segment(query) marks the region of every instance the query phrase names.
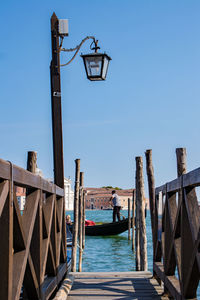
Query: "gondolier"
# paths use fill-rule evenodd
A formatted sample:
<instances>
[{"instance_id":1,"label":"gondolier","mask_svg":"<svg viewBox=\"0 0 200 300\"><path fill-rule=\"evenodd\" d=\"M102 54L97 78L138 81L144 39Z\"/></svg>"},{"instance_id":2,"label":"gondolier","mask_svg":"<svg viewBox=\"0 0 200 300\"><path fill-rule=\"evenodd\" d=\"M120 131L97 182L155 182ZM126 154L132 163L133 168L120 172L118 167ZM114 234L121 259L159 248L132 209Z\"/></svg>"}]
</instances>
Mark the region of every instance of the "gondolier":
<instances>
[{"instance_id":1,"label":"gondolier","mask_svg":"<svg viewBox=\"0 0 200 300\"><path fill-rule=\"evenodd\" d=\"M113 222L116 222L116 215L118 219L119 222L120 220L120 215L121 203L120 198L114 189L112 192L112 195L110 199L111 204L113 207Z\"/></svg>"}]
</instances>

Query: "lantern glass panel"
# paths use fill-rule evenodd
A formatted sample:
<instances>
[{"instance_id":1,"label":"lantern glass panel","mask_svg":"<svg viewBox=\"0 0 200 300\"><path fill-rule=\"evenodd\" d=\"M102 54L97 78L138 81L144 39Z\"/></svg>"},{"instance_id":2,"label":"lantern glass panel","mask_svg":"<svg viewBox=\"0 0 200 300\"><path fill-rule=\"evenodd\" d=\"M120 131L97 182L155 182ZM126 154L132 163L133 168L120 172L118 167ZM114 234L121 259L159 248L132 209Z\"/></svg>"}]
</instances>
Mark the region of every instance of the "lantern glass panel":
<instances>
[{"instance_id":1,"label":"lantern glass panel","mask_svg":"<svg viewBox=\"0 0 200 300\"><path fill-rule=\"evenodd\" d=\"M108 68L109 60L106 55L105 57L104 55L104 61L102 73L102 79L104 79L105 80L107 73Z\"/></svg>"},{"instance_id":2,"label":"lantern glass panel","mask_svg":"<svg viewBox=\"0 0 200 300\"><path fill-rule=\"evenodd\" d=\"M102 61L102 57L96 56L98 57L92 56L88 57L87 58L86 56L85 61L87 72L89 77L97 77L101 75Z\"/></svg>"}]
</instances>

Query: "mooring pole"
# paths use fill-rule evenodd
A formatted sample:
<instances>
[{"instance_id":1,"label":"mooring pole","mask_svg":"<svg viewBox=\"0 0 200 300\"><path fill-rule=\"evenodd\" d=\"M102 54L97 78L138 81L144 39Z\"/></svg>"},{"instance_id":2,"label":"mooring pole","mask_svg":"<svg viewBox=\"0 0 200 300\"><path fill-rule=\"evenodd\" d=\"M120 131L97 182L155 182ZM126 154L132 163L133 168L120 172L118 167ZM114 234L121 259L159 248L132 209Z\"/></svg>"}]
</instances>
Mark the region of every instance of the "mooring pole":
<instances>
[{"instance_id":1,"label":"mooring pole","mask_svg":"<svg viewBox=\"0 0 200 300\"><path fill-rule=\"evenodd\" d=\"M85 212L85 208L86 194L86 190L84 190L83 193L83 212L82 227L82 234L83 238L82 243L82 247L84 250L85 246L85 218L86 220Z\"/></svg>"},{"instance_id":2,"label":"mooring pole","mask_svg":"<svg viewBox=\"0 0 200 300\"><path fill-rule=\"evenodd\" d=\"M146 271L147 269L147 243L146 232L145 211L145 198L144 189L143 168L143 164L142 157L136 157L136 200L138 203L139 223L139 231L140 257L140 271Z\"/></svg>"},{"instance_id":3,"label":"mooring pole","mask_svg":"<svg viewBox=\"0 0 200 300\"><path fill-rule=\"evenodd\" d=\"M138 174L137 161L137 157L136 160L136 173L135 178L136 196L135 200L136 206L136 214L135 218L136 222L135 227L135 246L136 250L135 251L136 267L136 271L140 271L140 231L139 224L140 220L139 211L139 206L138 189Z\"/></svg>"},{"instance_id":4,"label":"mooring pole","mask_svg":"<svg viewBox=\"0 0 200 300\"><path fill-rule=\"evenodd\" d=\"M72 252L71 267L71 271L74 272L76 271L76 261L77 247L78 229L78 219L79 201L79 195L80 177L80 159L76 159L75 162L76 166L75 173L75 184L74 203L74 218L73 229L72 248Z\"/></svg>"},{"instance_id":5,"label":"mooring pole","mask_svg":"<svg viewBox=\"0 0 200 300\"><path fill-rule=\"evenodd\" d=\"M130 198L128 198L128 240L131 240L131 217L130 202Z\"/></svg>"},{"instance_id":6,"label":"mooring pole","mask_svg":"<svg viewBox=\"0 0 200 300\"><path fill-rule=\"evenodd\" d=\"M145 153L146 159L146 169L148 181L149 198L151 221L152 234L153 246L154 251L156 246L155 243L156 239L155 234L156 236L157 232L155 232L155 194L155 186L154 171L152 159L152 151L150 148L148 151L147 149Z\"/></svg>"},{"instance_id":7,"label":"mooring pole","mask_svg":"<svg viewBox=\"0 0 200 300\"><path fill-rule=\"evenodd\" d=\"M134 250L134 246L135 234L135 193L136 195L135 190L133 190L133 194L132 205L132 225L131 223L132 227L132 250Z\"/></svg>"},{"instance_id":8,"label":"mooring pole","mask_svg":"<svg viewBox=\"0 0 200 300\"><path fill-rule=\"evenodd\" d=\"M79 202L79 266L78 271L81 272L82 272L82 262L83 246L82 248L83 242L83 191L84 177L84 173L82 172L80 172L80 185Z\"/></svg>"}]
</instances>

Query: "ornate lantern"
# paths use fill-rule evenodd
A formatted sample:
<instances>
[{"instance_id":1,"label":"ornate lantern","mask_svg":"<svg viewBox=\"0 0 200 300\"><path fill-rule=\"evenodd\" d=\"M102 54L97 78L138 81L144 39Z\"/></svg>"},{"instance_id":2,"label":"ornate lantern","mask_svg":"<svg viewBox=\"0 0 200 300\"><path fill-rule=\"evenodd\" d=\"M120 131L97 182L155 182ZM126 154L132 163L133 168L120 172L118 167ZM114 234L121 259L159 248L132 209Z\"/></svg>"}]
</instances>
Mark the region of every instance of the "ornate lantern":
<instances>
[{"instance_id":1,"label":"ornate lantern","mask_svg":"<svg viewBox=\"0 0 200 300\"><path fill-rule=\"evenodd\" d=\"M82 59L83 58L86 74L88 79L92 81L101 81L106 79L107 72L109 64L109 61L112 59L105 53L97 53L98 49L101 49L96 45L98 44L98 40L94 40L92 44L94 43L95 44L94 48L91 48L91 50L95 50L95 52L90 54L81 55Z\"/></svg>"}]
</instances>

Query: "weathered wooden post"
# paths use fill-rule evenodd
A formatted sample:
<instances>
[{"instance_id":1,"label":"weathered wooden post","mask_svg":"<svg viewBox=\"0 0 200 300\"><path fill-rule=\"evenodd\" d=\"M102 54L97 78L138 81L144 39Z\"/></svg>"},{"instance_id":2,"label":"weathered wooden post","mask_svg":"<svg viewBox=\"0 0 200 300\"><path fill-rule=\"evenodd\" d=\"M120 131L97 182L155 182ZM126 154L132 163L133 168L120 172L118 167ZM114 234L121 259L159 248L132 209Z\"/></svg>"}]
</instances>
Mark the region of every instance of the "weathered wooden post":
<instances>
[{"instance_id":1,"label":"weathered wooden post","mask_svg":"<svg viewBox=\"0 0 200 300\"><path fill-rule=\"evenodd\" d=\"M177 175L178 177L184 174L186 174L186 148L176 148L177 165ZM182 204L181 203L182 193L181 189L178 193L178 205Z\"/></svg>"},{"instance_id":2,"label":"weathered wooden post","mask_svg":"<svg viewBox=\"0 0 200 300\"><path fill-rule=\"evenodd\" d=\"M71 271L74 272L76 271L76 262L77 246L78 228L78 219L79 201L79 195L80 177L80 159L76 159L75 162L76 166L75 175L75 184L74 203L74 218L73 229L72 248L72 252L71 267Z\"/></svg>"},{"instance_id":3,"label":"weathered wooden post","mask_svg":"<svg viewBox=\"0 0 200 300\"><path fill-rule=\"evenodd\" d=\"M178 177L184 174L186 174L186 148L176 148L177 164L177 173Z\"/></svg>"},{"instance_id":4,"label":"weathered wooden post","mask_svg":"<svg viewBox=\"0 0 200 300\"><path fill-rule=\"evenodd\" d=\"M135 184L136 188L135 195L136 195L135 200L136 209L135 222L135 245L136 251L135 249L136 266L136 271L140 271L140 241L139 224L139 208L138 191L138 185L137 180L138 176L137 159L136 157L136 169Z\"/></svg>"},{"instance_id":5,"label":"weathered wooden post","mask_svg":"<svg viewBox=\"0 0 200 300\"><path fill-rule=\"evenodd\" d=\"M133 190L133 194L132 207L132 250L134 250L134 242L135 236L134 238L135 234L135 195L136 193L135 192L137 191Z\"/></svg>"},{"instance_id":6,"label":"weathered wooden post","mask_svg":"<svg viewBox=\"0 0 200 300\"><path fill-rule=\"evenodd\" d=\"M155 219L155 187L154 170L152 160L152 151L150 148L148 151L147 149L145 153L146 159L146 169L148 181L149 199L150 208L151 220L152 234L153 246L154 251L155 249L155 239L156 241L155 235L157 234L155 231L155 223L154 225Z\"/></svg>"},{"instance_id":7,"label":"weathered wooden post","mask_svg":"<svg viewBox=\"0 0 200 300\"><path fill-rule=\"evenodd\" d=\"M86 220L85 211L85 207L86 203L85 205L86 197L86 192L84 189L83 194L83 214L82 229L82 237L83 235L82 243L82 247L84 250L85 246L85 218Z\"/></svg>"},{"instance_id":8,"label":"weathered wooden post","mask_svg":"<svg viewBox=\"0 0 200 300\"><path fill-rule=\"evenodd\" d=\"M131 217L130 202L130 198L128 198L128 240L131 240Z\"/></svg>"},{"instance_id":9,"label":"weathered wooden post","mask_svg":"<svg viewBox=\"0 0 200 300\"><path fill-rule=\"evenodd\" d=\"M27 162L27 170L33 173L36 173L37 165L37 152L33 151L28 151ZM29 193L30 195L31 189L26 188L26 193L27 197Z\"/></svg>"},{"instance_id":10,"label":"weathered wooden post","mask_svg":"<svg viewBox=\"0 0 200 300\"><path fill-rule=\"evenodd\" d=\"M27 166L27 170L33 173L36 173L37 165L37 152L33 151L28 151Z\"/></svg>"},{"instance_id":11,"label":"weathered wooden post","mask_svg":"<svg viewBox=\"0 0 200 300\"><path fill-rule=\"evenodd\" d=\"M78 271L81 272L82 272L82 260L83 246L82 248L83 240L83 235L82 237L83 229L83 189L84 173L82 172L80 172L80 183L79 206L79 266Z\"/></svg>"},{"instance_id":12,"label":"weathered wooden post","mask_svg":"<svg viewBox=\"0 0 200 300\"><path fill-rule=\"evenodd\" d=\"M139 229L140 257L140 271L146 271L147 269L147 243L146 232L145 211L145 198L144 189L143 168L143 164L142 157L136 157L136 200L138 204L139 222Z\"/></svg>"}]
</instances>

